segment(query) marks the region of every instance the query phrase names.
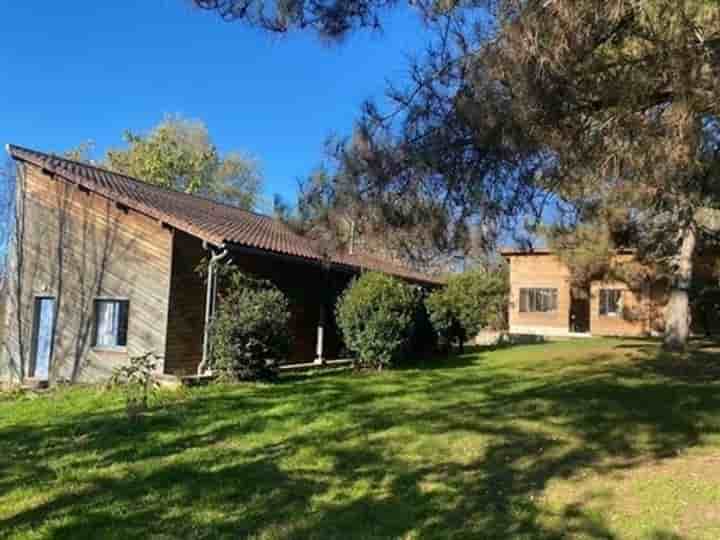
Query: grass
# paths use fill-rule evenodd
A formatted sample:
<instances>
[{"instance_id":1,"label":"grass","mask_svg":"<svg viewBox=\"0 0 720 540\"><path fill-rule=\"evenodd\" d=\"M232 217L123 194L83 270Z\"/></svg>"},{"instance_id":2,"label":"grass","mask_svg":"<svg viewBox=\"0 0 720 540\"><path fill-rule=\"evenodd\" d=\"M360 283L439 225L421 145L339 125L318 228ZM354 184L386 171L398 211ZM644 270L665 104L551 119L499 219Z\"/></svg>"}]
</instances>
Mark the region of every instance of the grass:
<instances>
[{"instance_id":1,"label":"grass","mask_svg":"<svg viewBox=\"0 0 720 540\"><path fill-rule=\"evenodd\" d=\"M90 388L57 391L48 395L0 399L0 536L20 539L59 538L461 538L716 539L720 532L720 357L706 347L684 358L659 355L655 342L587 340L484 350L427 365L368 376L342 372L289 376L274 385L214 386L163 395L150 414L133 422L125 417L121 395Z\"/></svg>"}]
</instances>

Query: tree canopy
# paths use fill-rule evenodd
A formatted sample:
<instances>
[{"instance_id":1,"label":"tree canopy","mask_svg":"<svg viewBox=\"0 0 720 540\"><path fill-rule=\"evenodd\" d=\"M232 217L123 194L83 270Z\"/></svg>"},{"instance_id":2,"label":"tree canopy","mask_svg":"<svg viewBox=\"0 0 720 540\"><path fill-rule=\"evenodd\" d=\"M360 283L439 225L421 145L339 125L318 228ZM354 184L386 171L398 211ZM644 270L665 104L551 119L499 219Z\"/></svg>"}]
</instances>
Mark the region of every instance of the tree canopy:
<instances>
[{"instance_id":1,"label":"tree canopy","mask_svg":"<svg viewBox=\"0 0 720 540\"><path fill-rule=\"evenodd\" d=\"M667 265L671 281L670 301L666 314L666 345L681 349L687 340L689 324L688 291L692 278L692 262L701 233L710 233L702 217L707 208L717 208L720 201L717 180L720 170L720 6L700 1L651 0L630 2L585 0L580 2L557 1L541 4L530 3L505 23L500 38L488 46L478 65L484 77L487 72L512 91L511 114L520 121L533 141L550 155L538 183L575 209L581 219L599 208L628 208L640 231L638 247L651 252Z\"/></svg>"},{"instance_id":2,"label":"tree canopy","mask_svg":"<svg viewBox=\"0 0 720 540\"><path fill-rule=\"evenodd\" d=\"M128 148L109 150L106 157L108 166L113 170L139 178L147 182L180 191L207 196L216 200L246 209L252 209L257 203L262 180L258 162L239 153L229 153L222 157L211 139L207 127L201 122L169 116L145 135L127 131L124 136Z\"/></svg>"},{"instance_id":3,"label":"tree canopy","mask_svg":"<svg viewBox=\"0 0 720 540\"><path fill-rule=\"evenodd\" d=\"M345 175L341 169L336 168L331 171L327 169L318 169L300 184L298 211L290 220L301 233L311 237L329 249L349 251L358 250L376 254L387 259L395 259L418 271L433 274L441 274L447 271L455 255L464 255L473 251L474 245L468 225L461 223L450 223L441 203L429 197L413 196L406 192L401 199L394 199L389 193L377 198L370 193L365 193L352 176Z\"/></svg>"},{"instance_id":4,"label":"tree canopy","mask_svg":"<svg viewBox=\"0 0 720 540\"><path fill-rule=\"evenodd\" d=\"M554 205L560 226L570 228L592 221L608 209L621 208L634 228L638 252L663 263L672 286L667 314L666 345L682 349L688 335L688 297L695 252L717 232L706 219L720 206L720 4L715 0L472 0L468 2L419 2L408 3L421 14L428 28L428 50L410 65L410 83L388 88L389 108L367 102L359 116L355 134L336 146L334 180L343 193L352 192L382 210L388 224L418 221L441 208L444 220L433 220L445 234L471 222L489 245L498 240L498 231L511 230L524 220L539 221L548 205ZM262 0L194 0L198 6L217 11L225 20L244 20L276 32L307 28L324 38L337 39L356 29L380 27L382 11L400 4L392 0L299 0L291 3Z\"/></svg>"}]
</instances>

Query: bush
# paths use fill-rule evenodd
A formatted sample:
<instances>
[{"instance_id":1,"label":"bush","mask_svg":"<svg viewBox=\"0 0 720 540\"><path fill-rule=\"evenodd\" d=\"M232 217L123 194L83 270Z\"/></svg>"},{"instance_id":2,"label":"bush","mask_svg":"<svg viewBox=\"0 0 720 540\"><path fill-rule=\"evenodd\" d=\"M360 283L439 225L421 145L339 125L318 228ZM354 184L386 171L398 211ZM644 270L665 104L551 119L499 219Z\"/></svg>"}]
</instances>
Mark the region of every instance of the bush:
<instances>
[{"instance_id":1,"label":"bush","mask_svg":"<svg viewBox=\"0 0 720 540\"><path fill-rule=\"evenodd\" d=\"M466 339L466 333L460 324L454 307L454 303L445 288L432 292L425 301L425 303L431 323L438 336L438 340L441 347L446 350L450 350L456 341L461 348Z\"/></svg>"},{"instance_id":2,"label":"bush","mask_svg":"<svg viewBox=\"0 0 720 540\"><path fill-rule=\"evenodd\" d=\"M131 357L128 365L121 366L115 369L109 381L109 385L122 388L125 398L128 417L132 419L148 409L150 396L159 388L154 376L156 365L156 361L160 359L152 351L139 356Z\"/></svg>"},{"instance_id":3,"label":"bush","mask_svg":"<svg viewBox=\"0 0 720 540\"><path fill-rule=\"evenodd\" d=\"M362 275L352 283L339 299L336 310L337 322L347 347L357 355L359 362L363 365L380 369L396 361L406 345L411 334L413 323L417 309L418 296L412 287L392 277L379 273L370 272Z\"/></svg>"},{"instance_id":4,"label":"bush","mask_svg":"<svg viewBox=\"0 0 720 540\"><path fill-rule=\"evenodd\" d=\"M505 328L509 289L507 272L504 267L489 270L479 269L451 276L446 286L431 293L426 300L426 304L432 324L438 334L442 344L449 348L456 342L461 346L470 337L474 337L484 328L490 327L497 329Z\"/></svg>"},{"instance_id":5,"label":"bush","mask_svg":"<svg viewBox=\"0 0 720 540\"><path fill-rule=\"evenodd\" d=\"M210 365L221 378L236 380L272 379L276 374L277 362L285 358L289 352L291 341L288 326L290 315L288 298L270 282L252 278L237 270L233 270L223 277L223 287L217 311L211 325L210 354Z\"/></svg>"},{"instance_id":6,"label":"bush","mask_svg":"<svg viewBox=\"0 0 720 540\"><path fill-rule=\"evenodd\" d=\"M427 359L435 354L438 349L438 335L433 326L430 320L428 311L425 302L428 292L424 290L419 290L417 295L415 311L411 325L411 329L409 337L403 350L403 358L414 364L419 360Z\"/></svg>"}]
</instances>

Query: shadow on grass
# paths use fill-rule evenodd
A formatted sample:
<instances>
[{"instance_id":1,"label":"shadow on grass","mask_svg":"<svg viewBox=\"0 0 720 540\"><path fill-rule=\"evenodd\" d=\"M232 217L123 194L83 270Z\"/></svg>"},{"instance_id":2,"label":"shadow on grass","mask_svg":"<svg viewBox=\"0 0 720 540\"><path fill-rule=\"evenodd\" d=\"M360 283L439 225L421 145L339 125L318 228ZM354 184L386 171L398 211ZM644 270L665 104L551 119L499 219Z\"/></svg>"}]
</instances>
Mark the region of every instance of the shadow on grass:
<instances>
[{"instance_id":1,"label":"shadow on grass","mask_svg":"<svg viewBox=\"0 0 720 540\"><path fill-rule=\"evenodd\" d=\"M717 435L720 401L718 387L664 374L657 366L669 360L641 343L627 359L623 349L590 352L569 371L554 349L532 346L512 351L518 359L510 362L486 347L440 362L434 369L400 370L378 376L355 376L349 372L294 376L282 384L246 387L212 387L192 392L190 399L155 412L139 423L130 423L118 409L95 413L79 406L77 413L36 423L8 425L0 429L0 529L20 538L36 533L49 538L103 537L262 538L573 538L615 539L611 527L587 507L589 501L570 504L557 516L540 502L540 496L552 480L574 478L589 471L603 474L674 456ZM655 530L647 537L657 540L680 539L674 532ZM34 498L32 504L21 505L11 497Z\"/></svg>"},{"instance_id":2,"label":"shadow on grass","mask_svg":"<svg viewBox=\"0 0 720 540\"><path fill-rule=\"evenodd\" d=\"M619 350L628 350L642 361L637 364L637 367L651 374L679 380L689 383L706 383L720 380L720 341L708 339L693 339L690 343L686 353L669 353L661 350L659 340L642 345L622 344L616 345Z\"/></svg>"}]
</instances>

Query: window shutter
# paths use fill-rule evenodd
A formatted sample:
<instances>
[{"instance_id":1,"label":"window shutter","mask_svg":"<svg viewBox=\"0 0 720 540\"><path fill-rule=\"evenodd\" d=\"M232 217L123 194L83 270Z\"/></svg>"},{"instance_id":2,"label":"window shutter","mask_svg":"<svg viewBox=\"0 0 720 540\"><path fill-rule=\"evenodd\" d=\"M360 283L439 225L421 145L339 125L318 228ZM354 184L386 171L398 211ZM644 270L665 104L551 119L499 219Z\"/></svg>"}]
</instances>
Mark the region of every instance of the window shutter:
<instances>
[{"instance_id":1,"label":"window shutter","mask_svg":"<svg viewBox=\"0 0 720 540\"><path fill-rule=\"evenodd\" d=\"M127 342L128 317L129 307L129 301L119 301L119 307L120 311L117 341L117 346L126 346Z\"/></svg>"},{"instance_id":2,"label":"window shutter","mask_svg":"<svg viewBox=\"0 0 720 540\"><path fill-rule=\"evenodd\" d=\"M97 336L98 336L99 314L99 307L98 302L96 299L93 303L93 323L92 342L92 346L95 347L98 345L98 341Z\"/></svg>"},{"instance_id":3,"label":"window shutter","mask_svg":"<svg viewBox=\"0 0 720 540\"><path fill-rule=\"evenodd\" d=\"M608 311L608 291L605 289L601 289L599 292L599 315L607 315Z\"/></svg>"}]
</instances>

